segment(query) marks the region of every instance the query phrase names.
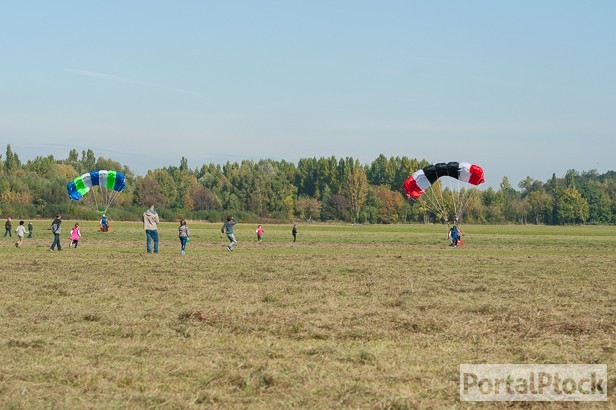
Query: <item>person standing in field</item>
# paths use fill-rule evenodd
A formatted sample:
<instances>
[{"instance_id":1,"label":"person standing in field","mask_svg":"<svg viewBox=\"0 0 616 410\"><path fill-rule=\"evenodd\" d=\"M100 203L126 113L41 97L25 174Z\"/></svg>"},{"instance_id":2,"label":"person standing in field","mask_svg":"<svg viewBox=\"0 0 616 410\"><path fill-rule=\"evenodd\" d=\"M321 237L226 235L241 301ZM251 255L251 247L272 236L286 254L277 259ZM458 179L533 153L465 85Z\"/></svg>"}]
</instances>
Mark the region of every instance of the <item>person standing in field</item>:
<instances>
[{"instance_id":1,"label":"person standing in field","mask_svg":"<svg viewBox=\"0 0 616 410\"><path fill-rule=\"evenodd\" d=\"M160 221L158 215L154 209L154 205L150 204L148 209L144 212L142 216L142 220L144 224L144 228L146 235L146 247L147 253L152 253L152 241L154 244L154 253L157 254L159 250L159 237L157 227L157 225Z\"/></svg>"},{"instance_id":2,"label":"person standing in field","mask_svg":"<svg viewBox=\"0 0 616 410\"><path fill-rule=\"evenodd\" d=\"M298 232L297 228L297 224L295 222L292 229L293 242L296 242L297 236L297 232Z\"/></svg>"},{"instance_id":3,"label":"person standing in field","mask_svg":"<svg viewBox=\"0 0 616 410\"><path fill-rule=\"evenodd\" d=\"M71 230L70 235L70 241L69 247L73 246L71 247L77 248L79 240L81 236L80 228L78 223L75 223L74 228Z\"/></svg>"},{"instance_id":4,"label":"person standing in field","mask_svg":"<svg viewBox=\"0 0 616 410\"><path fill-rule=\"evenodd\" d=\"M261 225L258 225L257 230L256 228L257 241L260 242L262 241L262 236L264 232L264 231Z\"/></svg>"},{"instance_id":5,"label":"person standing in field","mask_svg":"<svg viewBox=\"0 0 616 410\"><path fill-rule=\"evenodd\" d=\"M33 226L32 222L29 222L28 225L28 238L32 238L33 232Z\"/></svg>"},{"instance_id":6,"label":"person standing in field","mask_svg":"<svg viewBox=\"0 0 616 410\"><path fill-rule=\"evenodd\" d=\"M233 216L228 216L226 221L223 225L221 229L221 233L226 233L226 235L229 240L229 244L226 248L229 252L233 251L233 247L237 242L236 238L234 234L234 227L237 223Z\"/></svg>"},{"instance_id":7,"label":"person standing in field","mask_svg":"<svg viewBox=\"0 0 616 410\"><path fill-rule=\"evenodd\" d=\"M53 221L50 228L51 231L54 235L54 239L50 248L50 251L53 251L57 244L57 247L58 251L62 251L61 247L60 238L62 218L61 214L57 214L55 219Z\"/></svg>"},{"instance_id":8,"label":"person standing in field","mask_svg":"<svg viewBox=\"0 0 616 410\"><path fill-rule=\"evenodd\" d=\"M26 231L24 224L24 221L20 221L18 226L15 231L17 235L18 240L15 244L16 247L21 247Z\"/></svg>"},{"instance_id":9,"label":"person standing in field","mask_svg":"<svg viewBox=\"0 0 616 410\"><path fill-rule=\"evenodd\" d=\"M5 230L4 237L8 236L7 235L8 233L9 237L12 237L12 224L11 217L7 215L7 219L5 223Z\"/></svg>"},{"instance_id":10,"label":"person standing in field","mask_svg":"<svg viewBox=\"0 0 616 410\"><path fill-rule=\"evenodd\" d=\"M179 238L181 246L181 249L180 254L185 254L185 251L186 245L189 240L190 235L190 231L185 220L183 218L180 222L180 225L178 229L179 231Z\"/></svg>"}]
</instances>

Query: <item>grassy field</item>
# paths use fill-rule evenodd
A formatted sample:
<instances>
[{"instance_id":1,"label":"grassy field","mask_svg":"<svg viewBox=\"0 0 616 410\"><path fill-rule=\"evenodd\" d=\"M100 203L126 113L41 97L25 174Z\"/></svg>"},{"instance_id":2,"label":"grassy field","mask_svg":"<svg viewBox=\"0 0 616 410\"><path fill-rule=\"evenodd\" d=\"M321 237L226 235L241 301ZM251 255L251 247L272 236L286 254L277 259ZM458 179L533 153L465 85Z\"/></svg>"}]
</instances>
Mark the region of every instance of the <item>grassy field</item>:
<instances>
[{"instance_id":1,"label":"grassy field","mask_svg":"<svg viewBox=\"0 0 616 410\"><path fill-rule=\"evenodd\" d=\"M616 227L465 226L465 247L449 248L444 226L418 225L376 226L301 225L297 243L292 243L291 226L265 226L264 242L255 242L255 224L238 224L236 252L228 253L218 224L188 223L192 233L186 255L180 255L176 223L161 223L161 254L148 256L145 251L145 236L139 223L114 223L109 234L98 233L96 223L81 223L83 236L78 249L68 248L68 229L75 221L63 221L63 252L48 252L52 239L48 221L35 221L35 235L18 250L8 237L0 242L0 408L429 408L504 407L500 405L479 406L459 402L459 364L464 363L604 363L608 365L611 401L590 406L613 409L616 356ZM541 408L577 407L560 404L539 404Z\"/></svg>"}]
</instances>

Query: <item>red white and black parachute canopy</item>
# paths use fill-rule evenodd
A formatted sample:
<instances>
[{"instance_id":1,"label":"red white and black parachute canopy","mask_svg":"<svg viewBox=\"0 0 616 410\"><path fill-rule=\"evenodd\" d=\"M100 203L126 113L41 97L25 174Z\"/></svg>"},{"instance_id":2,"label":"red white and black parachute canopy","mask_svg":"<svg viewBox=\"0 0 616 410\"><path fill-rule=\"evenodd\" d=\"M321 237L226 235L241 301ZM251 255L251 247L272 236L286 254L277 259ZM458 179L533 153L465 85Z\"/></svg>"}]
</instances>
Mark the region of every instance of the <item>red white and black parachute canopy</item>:
<instances>
[{"instance_id":1,"label":"red white and black parachute canopy","mask_svg":"<svg viewBox=\"0 0 616 410\"><path fill-rule=\"evenodd\" d=\"M476 165L465 162L450 162L448 163L439 163L431 165L417 171L407 178L404 184L404 188L408 197L419 198L427 189L431 187L434 182L441 177L448 176L473 185L478 185L484 182L484 173L482 168Z\"/></svg>"}]
</instances>

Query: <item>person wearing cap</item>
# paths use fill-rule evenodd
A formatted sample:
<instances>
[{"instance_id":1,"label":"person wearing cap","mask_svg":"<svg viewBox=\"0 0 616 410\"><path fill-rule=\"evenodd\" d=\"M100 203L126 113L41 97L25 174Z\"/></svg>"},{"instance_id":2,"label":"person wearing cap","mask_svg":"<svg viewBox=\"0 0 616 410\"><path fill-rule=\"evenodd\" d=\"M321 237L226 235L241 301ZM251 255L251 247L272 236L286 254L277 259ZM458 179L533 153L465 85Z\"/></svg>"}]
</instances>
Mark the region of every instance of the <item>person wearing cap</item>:
<instances>
[{"instance_id":1,"label":"person wearing cap","mask_svg":"<svg viewBox=\"0 0 616 410\"><path fill-rule=\"evenodd\" d=\"M57 244L57 250L59 251L63 250L61 248L60 238L61 230L62 217L61 214L57 214L55 219L53 221L50 228L51 231L54 235L54 239L50 248L50 251L53 251Z\"/></svg>"},{"instance_id":2,"label":"person wearing cap","mask_svg":"<svg viewBox=\"0 0 616 410\"><path fill-rule=\"evenodd\" d=\"M157 227L157 225L160 221L159 217L157 213L154 209L154 205L150 204L149 208L144 212L142 216L142 220L144 224L144 228L146 235L146 250L148 254L152 253L152 241L153 243L153 251L156 255L159 250L159 237Z\"/></svg>"}]
</instances>

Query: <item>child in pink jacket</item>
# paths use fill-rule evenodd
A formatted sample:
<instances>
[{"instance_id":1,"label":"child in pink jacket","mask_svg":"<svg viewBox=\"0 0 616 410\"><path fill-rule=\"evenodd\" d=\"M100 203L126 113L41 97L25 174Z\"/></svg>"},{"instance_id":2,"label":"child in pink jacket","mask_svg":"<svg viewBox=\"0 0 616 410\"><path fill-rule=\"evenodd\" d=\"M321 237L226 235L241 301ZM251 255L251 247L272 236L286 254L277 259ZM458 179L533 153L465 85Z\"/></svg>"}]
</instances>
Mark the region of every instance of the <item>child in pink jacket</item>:
<instances>
[{"instance_id":1,"label":"child in pink jacket","mask_svg":"<svg viewBox=\"0 0 616 410\"><path fill-rule=\"evenodd\" d=\"M71 242L68 247L74 246L72 247L77 248L79 240L81 236L79 224L75 222L75 227L71 230L70 234L70 238Z\"/></svg>"},{"instance_id":2,"label":"child in pink jacket","mask_svg":"<svg viewBox=\"0 0 616 410\"><path fill-rule=\"evenodd\" d=\"M256 232L258 242L261 242L262 240L262 236L264 232L264 231L261 225L258 225Z\"/></svg>"}]
</instances>

